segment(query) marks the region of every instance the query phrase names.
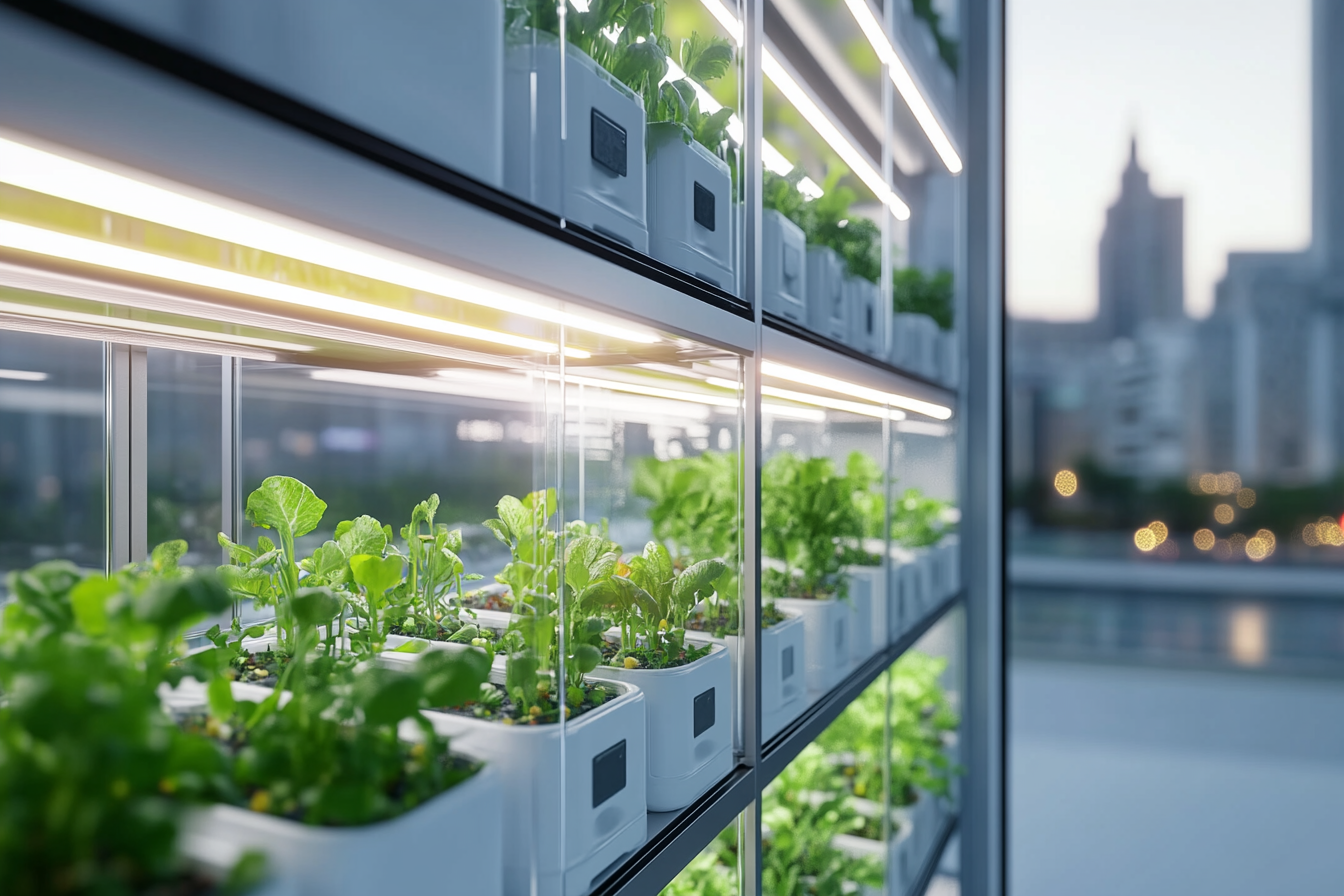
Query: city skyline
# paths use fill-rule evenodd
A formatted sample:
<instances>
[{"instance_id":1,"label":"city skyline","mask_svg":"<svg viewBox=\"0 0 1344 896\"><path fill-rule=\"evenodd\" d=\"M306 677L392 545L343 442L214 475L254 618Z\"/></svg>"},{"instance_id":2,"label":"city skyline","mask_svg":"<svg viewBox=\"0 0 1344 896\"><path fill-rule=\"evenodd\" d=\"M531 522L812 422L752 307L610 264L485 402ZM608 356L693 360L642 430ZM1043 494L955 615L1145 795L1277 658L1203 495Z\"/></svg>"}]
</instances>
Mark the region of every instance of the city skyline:
<instances>
[{"instance_id":1,"label":"city skyline","mask_svg":"<svg viewBox=\"0 0 1344 896\"><path fill-rule=\"evenodd\" d=\"M1097 247L1108 207L1116 201L1133 134L1138 136L1141 160L1157 193L1186 197L1186 312L1197 319L1211 312L1215 285L1224 276L1228 252L1248 249L1286 251L1305 249L1311 230L1310 0L1286 0L1267 15L1265 5L1239 0L1218 4L1219 15L1210 21L1207 4L1192 0L1074 3L1063 0L1028 0L1014 5L1008 24L1016 52L1008 57L1008 232L1008 313L1019 317L1067 320L1091 319L1098 307Z\"/></svg>"}]
</instances>

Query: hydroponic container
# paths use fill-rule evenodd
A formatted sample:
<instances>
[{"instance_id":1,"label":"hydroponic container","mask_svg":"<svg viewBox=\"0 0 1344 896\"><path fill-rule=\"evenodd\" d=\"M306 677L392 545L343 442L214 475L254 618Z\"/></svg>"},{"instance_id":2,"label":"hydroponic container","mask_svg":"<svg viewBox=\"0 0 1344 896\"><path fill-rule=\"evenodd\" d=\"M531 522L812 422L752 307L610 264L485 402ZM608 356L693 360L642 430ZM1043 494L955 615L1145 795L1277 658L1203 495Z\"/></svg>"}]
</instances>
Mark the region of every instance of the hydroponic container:
<instances>
[{"instance_id":1,"label":"hydroponic container","mask_svg":"<svg viewBox=\"0 0 1344 896\"><path fill-rule=\"evenodd\" d=\"M728 165L695 140L687 128L678 122L659 122L648 125L648 200L649 252L656 258L729 292L736 292L732 252L732 178Z\"/></svg>"},{"instance_id":2,"label":"hydroponic container","mask_svg":"<svg viewBox=\"0 0 1344 896\"><path fill-rule=\"evenodd\" d=\"M854 349L875 357L879 356L883 351L880 312L878 301L879 290L876 284L862 277L847 276L844 282L849 332L847 343Z\"/></svg>"},{"instance_id":3,"label":"hydroponic container","mask_svg":"<svg viewBox=\"0 0 1344 896\"><path fill-rule=\"evenodd\" d=\"M796 324L807 326L807 247L803 230L777 210L765 209L762 213L762 253L761 257L762 297L764 309Z\"/></svg>"},{"instance_id":4,"label":"hydroponic container","mask_svg":"<svg viewBox=\"0 0 1344 896\"><path fill-rule=\"evenodd\" d=\"M814 332L841 343L845 343L849 335L848 311L845 287L845 265L839 255L830 247L808 246L806 264L808 324Z\"/></svg>"}]
</instances>

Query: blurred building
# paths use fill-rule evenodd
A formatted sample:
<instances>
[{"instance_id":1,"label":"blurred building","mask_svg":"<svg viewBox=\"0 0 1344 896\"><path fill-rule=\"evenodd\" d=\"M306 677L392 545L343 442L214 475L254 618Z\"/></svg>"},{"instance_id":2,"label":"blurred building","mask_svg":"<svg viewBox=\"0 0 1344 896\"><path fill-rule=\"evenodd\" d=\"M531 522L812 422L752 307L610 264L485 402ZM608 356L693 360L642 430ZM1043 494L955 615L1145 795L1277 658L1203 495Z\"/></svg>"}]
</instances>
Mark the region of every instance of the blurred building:
<instances>
[{"instance_id":1,"label":"blurred building","mask_svg":"<svg viewBox=\"0 0 1344 896\"><path fill-rule=\"evenodd\" d=\"M1313 5L1312 242L1302 253L1230 252L1225 276L1216 287L1214 311L1199 329L1198 363L1202 393L1197 460L1204 469L1233 469L1251 480L1291 483L1316 481L1332 476L1344 460L1344 414L1337 410L1344 399L1344 216L1344 53L1344 3L1316 0Z\"/></svg>"}]
</instances>

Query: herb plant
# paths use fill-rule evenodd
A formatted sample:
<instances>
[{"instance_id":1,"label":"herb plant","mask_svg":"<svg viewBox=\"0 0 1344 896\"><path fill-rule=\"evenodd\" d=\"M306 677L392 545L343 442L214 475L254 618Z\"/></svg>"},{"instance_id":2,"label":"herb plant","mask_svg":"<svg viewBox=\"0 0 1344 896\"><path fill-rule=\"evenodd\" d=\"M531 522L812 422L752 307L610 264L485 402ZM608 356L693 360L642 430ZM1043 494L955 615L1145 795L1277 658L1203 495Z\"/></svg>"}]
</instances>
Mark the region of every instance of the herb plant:
<instances>
[{"instance_id":1,"label":"herb plant","mask_svg":"<svg viewBox=\"0 0 1344 896\"><path fill-rule=\"evenodd\" d=\"M908 547L922 547L935 544L953 528L948 520L952 507L946 502L924 496L918 489L910 488L905 490L893 507L891 523L893 540Z\"/></svg>"},{"instance_id":2,"label":"herb plant","mask_svg":"<svg viewBox=\"0 0 1344 896\"><path fill-rule=\"evenodd\" d=\"M177 849L178 824L188 801L212 797L229 789L224 758L211 742L182 732L163 710L158 693L160 685L175 683L185 672L174 660L180 655L183 630L230 605L229 593L212 579L176 569L184 543L157 547L151 560L107 577L84 573L65 561L52 561L8 576L13 601L6 606L0 637L0 732L0 790L5 796L0 818L0 877L7 893L119 896L205 884L183 868ZM265 863L250 854L227 876L224 893L242 892L256 884Z\"/></svg>"},{"instance_id":3,"label":"herb plant","mask_svg":"<svg viewBox=\"0 0 1344 896\"><path fill-rule=\"evenodd\" d=\"M733 61L733 47L728 40L716 35L705 37L694 31L691 37L682 41L680 48L680 66L687 76L663 84L645 95L647 119L651 125L663 122L674 122L684 125L690 137L715 154L722 154L728 138L728 126L734 110L726 105L713 112L702 111L695 86L722 78L729 70Z\"/></svg>"},{"instance_id":4,"label":"herb plant","mask_svg":"<svg viewBox=\"0 0 1344 896\"><path fill-rule=\"evenodd\" d=\"M857 491L868 491L867 471L855 463L856 478L838 474L830 458L803 459L789 452L773 457L762 466L761 537L762 554L783 562L784 569L763 569L762 590L779 597L822 598L832 596L847 597L842 567L865 558L859 545L865 533L865 519L854 497Z\"/></svg>"}]
</instances>

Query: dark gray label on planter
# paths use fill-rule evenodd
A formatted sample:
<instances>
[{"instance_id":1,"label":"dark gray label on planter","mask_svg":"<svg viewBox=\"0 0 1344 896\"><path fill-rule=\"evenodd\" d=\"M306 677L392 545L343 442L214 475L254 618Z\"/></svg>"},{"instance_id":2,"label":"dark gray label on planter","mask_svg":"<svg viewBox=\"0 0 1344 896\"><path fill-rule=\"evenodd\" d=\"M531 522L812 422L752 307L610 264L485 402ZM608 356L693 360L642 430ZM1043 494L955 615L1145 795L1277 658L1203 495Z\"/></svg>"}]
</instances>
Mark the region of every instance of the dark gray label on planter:
<instances>
[{"instance_id":1,"label":"dark gray label on planter","mask_svg":"<svg viewBox=\"0 0 1344 896\"><path fill-rule=\"evenodd\" d=\"M703 733L713 727L715 720L715 688L712 687L694 698L693 737L698 737Z\"/></svg>"},{"instance_id":2,"label":"dark gray label on planter","mask_svg":"<svg viewBox=\"0 0 1344 896\"><path fill-rule=\"evenodd\" d=\"M788 646L781 652L782 679L789 679L794 673L794 650L793 646Z\"/></svg>"},{"instance_id":3,"label":"dark gray label on planter","mask_svg":"<svg viewBox=\"0 0 1344 896\"><path fill-rule=\"evenodd\" d=\"M627 176L627 131L595 108L591 112L591 156L594 161L619 176Z\"/></svg>"},{"instance_id":4,"label":"dark gray label on planter","mask_svg":"<svg viewBox=\"0 0 1344 896\"><path fill-rule=\"evenodd\" d=\"M696 223L710 231L715 231L715 197L713 193L698 182L694 182L694 219Z\"/></svg>"},{"instance_id":5,"label":"dark gray label on planter","mask_svg":"<svg viewBox=\"0 0 1344 896\"><path fill-rule=\"evenodd\" d=\"M865 306L866 320L866 333L870 334L870 335L874 333L874 308L870 305Z\"/></svg>"},{"instance_id":6,"label":"dark gray label on planter","mask_svg":"<svg viewBox=\"0 0 1344 896\"><path fill-rule=\"evenodd\" d=\"M596 756L592 762L592 807L597 807L624 789L627 783L626 768L626 741L622 739L619 743Z\"/></svg>"}]
</instances>

